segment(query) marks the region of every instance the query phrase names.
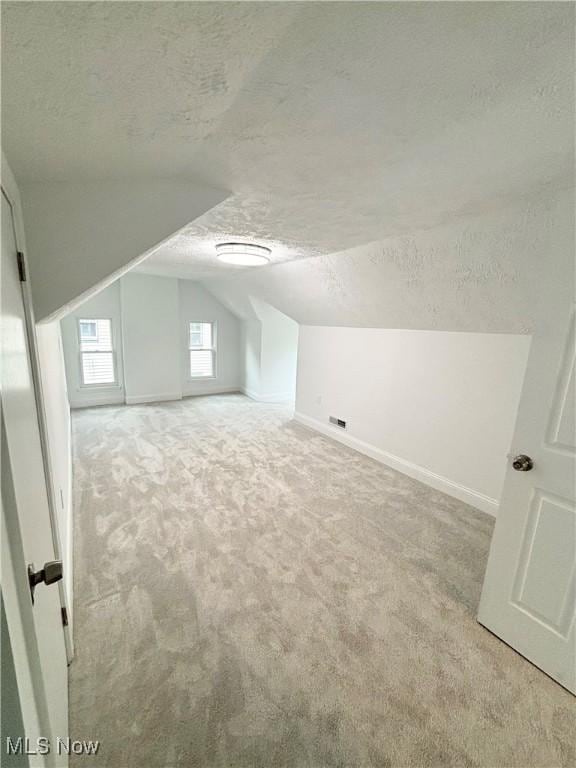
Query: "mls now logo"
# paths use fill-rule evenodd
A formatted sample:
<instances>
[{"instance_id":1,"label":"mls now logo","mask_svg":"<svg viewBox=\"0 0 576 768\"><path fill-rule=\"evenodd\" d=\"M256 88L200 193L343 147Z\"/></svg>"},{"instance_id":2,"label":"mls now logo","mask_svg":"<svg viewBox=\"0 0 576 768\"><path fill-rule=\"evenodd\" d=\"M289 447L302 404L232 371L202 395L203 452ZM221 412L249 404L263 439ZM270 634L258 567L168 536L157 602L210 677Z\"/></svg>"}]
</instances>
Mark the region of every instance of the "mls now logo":
<instances>
[{"instance_id":1,"label":"mls now logo","mask_svg":"<svg viewBox=\"0 0 576 768\"><path fill-rule=\"evenodd\" d=\"M9 755L48 755L52 750L51 740L46 737L39 737L34 741L27 737L17 737L19 738L6 737L6 753ZM99 747L99 741L85 740L73 740L68 737L64 739L58 737L56 741L56 753L61 754L88 755L93 755L97 754Z\"/></svg>"},{"instance_id":2,"label":"mls now logo","mask_svg":"<svg viewBox=\"0 0 576 768\"><path fill-rule=\"evenodd\" d=\"M57 750L58 754L90 755L97 754L99 747L99 741L85 740L71 740L70 738L62 739L58 737L57 740Z\"/></svg>"},{"instance_id":3,"label":"mls now logo","mask_svg":"<svg viewBox=\"0 0 576 768\"><path fill-rule=\"evenodd\" d=\"M39 737L34 743L29 737L19 737L15 740L8 736L6 739L6 751L8 755L45 755L49 753L51 748L50 741L47 737Z\"/></svg>"}]
</instances>

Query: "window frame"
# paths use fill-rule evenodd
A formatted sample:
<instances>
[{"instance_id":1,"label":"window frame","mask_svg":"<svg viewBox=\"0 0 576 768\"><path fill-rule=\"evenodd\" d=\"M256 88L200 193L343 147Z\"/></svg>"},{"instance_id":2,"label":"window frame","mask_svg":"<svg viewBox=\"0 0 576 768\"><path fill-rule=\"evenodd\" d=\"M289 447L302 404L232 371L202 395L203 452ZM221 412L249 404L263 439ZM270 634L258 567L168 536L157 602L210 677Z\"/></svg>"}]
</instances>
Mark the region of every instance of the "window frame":
<instances>
[{"instance_id":1,"label":"window frame","mask_svg":"<svg viewBox=\"0 0 576 768\"><path fill-rule=\"evenodd\" d=\"M185 329L186 351L186 366L187 380L190 382L209 381L217 379L217 321L213 320L202 320L194 319L186 321ZM195 351L211 351L212 355L212 376L192 376L191 371L191 367L190 352ZM190 326L195 323L200 324L210 324L212 327L212 343L211 347L190 346Z\"/></svg>"},{"instance_id":2,"label":"window frame","mask_svg":"<svg viewBox=\"0 0 576 768\"><path fill-rule=\"evenodd\" d=\"M96 317L81 315L83 316L76 316L76 329L78 348L78 375L79 387L83 389L117 389L121 387L118 375L118 371L116 349L116 339L114 323L111 317L104 316ZM107 351L95 352L103 354L112 354L112 365L114 378L114 382L104 383L84 383L83 360L82 341L80 329L80 323L83 321L92 321L96 322L99 320L108 320L110 325L111 350Z\"/></svg>"}]
</instances>

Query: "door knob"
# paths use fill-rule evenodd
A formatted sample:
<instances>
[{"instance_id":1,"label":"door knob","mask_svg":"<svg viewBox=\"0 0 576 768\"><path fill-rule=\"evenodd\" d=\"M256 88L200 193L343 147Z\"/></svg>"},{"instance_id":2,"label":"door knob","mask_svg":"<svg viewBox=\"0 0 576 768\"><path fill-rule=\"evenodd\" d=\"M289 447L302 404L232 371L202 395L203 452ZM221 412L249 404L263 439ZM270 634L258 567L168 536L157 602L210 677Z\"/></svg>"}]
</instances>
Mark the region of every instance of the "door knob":
<instances>
[{"instance_id":1,"label":"door knob","mask_svg":"<svg viewBox=\"0 0 576 768\"><path fill-rule=\"evenodd\" d=\"M63 569L61 560L47 562L41 570L35 572L33 564L28 565L28 576L32 602L34 602L34 594L36 586L43 582L47 585L55 583L61 580L63 576Z\"/></svg>"},{"instance_id":2,"label":"door knob","mask_svg":"<svg viewBox=\"0 0 576 768\"><path fill-rule=\"evenodd\" d=\"M524 472L532 470L534 465L533 460L528 455L521 454L514 457L512 464L514 470Z\"/></svg>"}]
</instances>

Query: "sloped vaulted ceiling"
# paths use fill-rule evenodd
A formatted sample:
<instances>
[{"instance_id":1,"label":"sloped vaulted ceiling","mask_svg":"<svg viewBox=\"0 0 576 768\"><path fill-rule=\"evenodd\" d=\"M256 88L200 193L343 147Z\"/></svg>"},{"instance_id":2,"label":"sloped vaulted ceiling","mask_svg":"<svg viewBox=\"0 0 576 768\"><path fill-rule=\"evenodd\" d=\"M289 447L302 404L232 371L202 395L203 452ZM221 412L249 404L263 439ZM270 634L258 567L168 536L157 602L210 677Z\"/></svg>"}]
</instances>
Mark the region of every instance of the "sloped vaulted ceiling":
<instances>
[{"instance_id":1,"label":"sloped vaulted ceiling","mask_svg":"<svg viewBox=\"0 0 576 768\"><path fill-rule=\"evenodd\" d=\"M575 290L574 225L575 198L573 190L568 189L526 199L474 216L464 216L445 225L403 236L389 238L330 255L248 271L236 277L214 277L203 281L208 289L234 312L246 318L246 298L252 295L259 297L302 324L505 333L532 333L538 321L540 298L550 290L559 300L563 292L573 299ZM559 281L558 275L573 275L571 280Z\"/></svg>"},{"instance_id":2,"label":"sloped vaulted ceiling","mask_svg":"<svg viewBox=\"0 0 576 768\"><path fill-rule=\"evenodd\" d=\"M534 200L572 185L574 88L574 5L570 3L281 3L7 3L3 3L3 144L18 179L189 178L232 193L228 199L182 231L149 259L143 269L209 281L212 289L230 293L230 282L242 283L301 322L488 330L525 330L530 324L522 267L523 238L529 241ZM248 276L215 263L213 243L242 237L274 247L274 264ZM541 210L546 222L558 217L552 202ZM498 218L500 206L521 219ZM477 236L467 235L466 217ZM475 300L464 300L468 286Z\"/></svg>"}]
</instances>

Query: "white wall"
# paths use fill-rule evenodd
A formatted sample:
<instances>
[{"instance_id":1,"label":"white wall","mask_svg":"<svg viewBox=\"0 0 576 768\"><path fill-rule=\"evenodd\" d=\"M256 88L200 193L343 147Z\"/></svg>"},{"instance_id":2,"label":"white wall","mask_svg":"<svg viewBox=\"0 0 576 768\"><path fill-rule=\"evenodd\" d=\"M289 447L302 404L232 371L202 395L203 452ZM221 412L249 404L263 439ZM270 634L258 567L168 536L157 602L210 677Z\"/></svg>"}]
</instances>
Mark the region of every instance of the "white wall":
<instances>
[{"instance_id":1,"label":"white wall","mask_svg":"<svg viewBox=\"0 0 576 768\"><path fill-rule=\"evenodd\" d=\"M295 401L298 339L298 324L290 318L264 302L258 302L258 312L262 325L261 380L261 394L264 399L283 401Z\"/></svg>"},{"instance_id":2,"label":"white wall","mask_svg":"<svg viewBox=\"0 0 576 768\"><path fill-rule=\"evenodd\" d=\"M62 336L69 401L72 408L96 405L124 403L125 397L123 373L120 284L115 282L84 303L61 321ZM85 387L81 386L78 335L78 319L86 317L101 318L110 318L112 322L113 343L116 351L115 360L118 384L104 387Z\"/></svg>"},{"instance_id":3,"label":"white wall","mask_svg":"<svg viewBox=\"0 0 576 768\"><path fill-rule=\"evenodd\" d=\"M262 326L259 320L253 319L243 321L242 328L243 377L243 392L254 399L258 399L261 387L260 381L261 377Z\"/></svg>"},{"instance_id":4,"label":"white wall","mask_svg":"<svg viewBox=\"0 0 576 768\"><path fill-rule=\"evenodd\" d=\"M36 334L47 437L50 468L55 500L55 510L57 515L69 619L70 632L72 633L73 609L73 549L72 526L72 483L70 410L67 393L64 358L59 322L36 325Z\"/></svg>"},{"instance_id":5,"label":"white wall","mask_svg":"<svg viewBox=\"0 0 576 768\"><path fill-rule=\"evenodd\" d=\"M180 349L183 356L181 368L181 386L184 395L196 395L239 390L241 385L241 365L240 352L241 330L238 318L227 309L218 301L199 283L188 280L179 280L180 330ZM213 379L199 380L190 379L188 361L186 352L188 343L188 328L191 321L203 321L216 323L216 375Z\"/></svg>"},{"instance_id":6,"label":"white wall","mask_svg":"<svg viewBox=\"0 0 576 768\"><path fill-rule=\"evenodd\" d=\"M265 302L250 296L250 302L256 319L249 319L244 322L242 338L244 366L244 378L243 389L245 393L254 399L267 402L293 402L295 398L298 337L298 324L292 319Z\"/></svg>"},{"instance_id":7,"label":"white wall","mask_svg":"<svg viewBox=\"0 0 576 768\"><path fill-rule=\"evenodd\" d=\"M125 276L90 299L61 321L70 405L75 408L95 405L148 402L177 399L183 396L235 391L242 387L241 326L238 319L197 282L137 273ZM118 385L110 387L82 387L80 379L78 332L78 319L83 317L107 317L111 319L114 339ZM191 380L188 374L187 323L193 320L215 321L217 328L217 369L215 379Z\"/></svg>"},{"instance_id":8,"label":"white wall","mask_svg":"<svg viewBox=\"0 0 576 768\"><path fill-rule=\"evenodd\" d=\"M121 279L121 299L124 366L124 381L127 404L177 399L182 396L181 381L181 349L179 327L179 299L178 280L173 278L157 277L141 274L130 274Z\"/></svg>"},{"instance_id":9,"label":"white wall","mask_svg":"<svg viewBox=\"0 0 576 768\"><path fill-rule=\"evenodd\" d=\"M530 343L530 336L516 335L301 326L298 362L296 418L405 473L413 476L486 511L495 514L498 506ZM328 425L329 415L348 421L346 431Z\"/></svg>"}]
</instances>

